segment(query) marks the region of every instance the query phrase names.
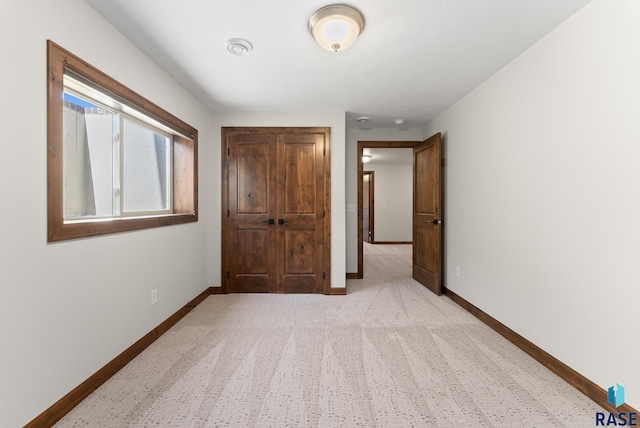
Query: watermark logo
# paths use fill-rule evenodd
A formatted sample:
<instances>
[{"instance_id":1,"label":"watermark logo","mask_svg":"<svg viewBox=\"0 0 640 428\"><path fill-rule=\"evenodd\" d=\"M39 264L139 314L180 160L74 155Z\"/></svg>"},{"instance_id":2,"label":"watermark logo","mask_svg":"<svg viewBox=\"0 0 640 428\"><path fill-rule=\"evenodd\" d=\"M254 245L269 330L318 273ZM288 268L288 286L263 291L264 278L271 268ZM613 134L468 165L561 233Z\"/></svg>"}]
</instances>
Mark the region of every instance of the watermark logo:
<instances>
[{"instance_id":1,"label":"watermark logo","mask_svg":"<svg viewBox=\"0 0 640 428\"><path fill-rule=\"evenodd\" d=\"M595 417L596 426L621 426L638 427L638 414L635 412L619 412L615 413L611 412L596 412L596 419ZM625 388L616 382L616 384L607 389L607 402L617 408L625 404Z\"/></svg>"},{"instance_id":2,"label":"watermark logo","mask_svg":"<svg viewBox=\"0 0 640 428\"><path fill-rule=\"evenodd\" d=\"M616 383L615 385L608 388L608 402L616 407L616 408L624 404L625 400L625 388L621 385Z\"/></svg>"}]
</instances>

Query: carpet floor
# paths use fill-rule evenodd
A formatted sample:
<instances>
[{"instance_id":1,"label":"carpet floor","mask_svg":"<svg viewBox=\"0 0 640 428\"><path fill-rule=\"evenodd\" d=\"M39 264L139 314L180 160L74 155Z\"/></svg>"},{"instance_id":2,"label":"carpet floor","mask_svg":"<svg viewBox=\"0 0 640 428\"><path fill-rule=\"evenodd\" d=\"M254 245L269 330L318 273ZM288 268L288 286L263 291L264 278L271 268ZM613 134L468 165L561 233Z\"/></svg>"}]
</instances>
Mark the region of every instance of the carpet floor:
<instances>
[{"instance_id":1,"label":"carpet floor","mask_svg":"<svg viewBox=\"0 0 640 428\"><path fill-rule=\"evenodd\" d=\"M593 427L595 414L603 409L444 296L437 297L411 278L411 245L365 245L365 279L348 281L347 296L242 294L212 295L56 424L58 428L73 427Z\"/></svg>"}]
</instances>

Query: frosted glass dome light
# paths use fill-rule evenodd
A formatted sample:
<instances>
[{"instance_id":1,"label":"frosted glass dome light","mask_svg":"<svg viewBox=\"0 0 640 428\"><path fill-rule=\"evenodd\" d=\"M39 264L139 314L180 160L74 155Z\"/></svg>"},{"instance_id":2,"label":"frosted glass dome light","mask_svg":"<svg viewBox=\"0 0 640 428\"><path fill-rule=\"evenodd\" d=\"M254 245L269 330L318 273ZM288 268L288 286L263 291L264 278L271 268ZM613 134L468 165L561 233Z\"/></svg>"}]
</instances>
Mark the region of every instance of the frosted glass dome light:
<instances>
[{"instance_id":1,"label":"frosted glass dome light","mask_svg":"<svg viewBox=\"0 0 640 428\"><path fill-rule=\"evenodd\" d=\"M309 20L309 30L314 38L324 49L336 52L344 50L351 46L364 28L364 18L360 11L350 6L340 4L324 6L316 11Z\"/></svg>"}]
</instances>

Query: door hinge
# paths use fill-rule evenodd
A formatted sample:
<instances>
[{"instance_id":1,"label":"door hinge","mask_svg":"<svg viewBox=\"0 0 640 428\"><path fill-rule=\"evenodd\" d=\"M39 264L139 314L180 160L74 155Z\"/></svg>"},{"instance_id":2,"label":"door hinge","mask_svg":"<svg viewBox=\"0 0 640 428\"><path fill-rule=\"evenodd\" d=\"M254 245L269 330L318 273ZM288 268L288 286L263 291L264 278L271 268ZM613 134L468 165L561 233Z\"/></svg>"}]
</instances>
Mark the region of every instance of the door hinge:
<instances>
[{"instance_id":1,"label":"door hinge","mask_svg":"<svg viewBox=\"0 0 640 428\"><path fill-rule=\"evenodd\" d=\"M323 147L323 156L327 155L326 154L326 147Z\"/></svg>"},{"instance_id":2,"label":"door hinge","mask_svg":"<svg viewBox=\"0 0 640 428\"><path fill-rule=\"evenodd\" d=\"M322 278L325 279L326 279L326 274L324 271L323 274Z\"/></svg>"},{"instance_id":3,"label":"door hinge","mask_svg":"<svg viewBox=\"0 0 640 428\"><path fill-rule=\"evenodd\" d=\"M227 279L230 279L230 273L231 272L227 271Z\"/></svg>"},{"instance_id":4,"label":"door hinge","mask_svg":"<svg viewBox=\"0 0 640 428\"><path fill-rule=\"evenodd\" d=\"M227 147L227 154L229 157L230 153L230 149L231 148Z\"/></svg>"},{"instance_id":5,"label":"door hinge","mask_svg":"<svg viewBox=\"0 0 640 428\"><path fill-rule=\"evenodd\" d=\"M227 210L227 217L230 217L230 210Z\"/></svg>"},{"instance_id":6,"label":"door hinge","mask_svg":"<svg viewBox=\"0 0 640 428\"><path fill-rule=\"evenodd\" d=\"M324 209L322 215L323 213L323 218L325 218L326 212L325 214L325 210Z\"/></svg>"}]
</instances>

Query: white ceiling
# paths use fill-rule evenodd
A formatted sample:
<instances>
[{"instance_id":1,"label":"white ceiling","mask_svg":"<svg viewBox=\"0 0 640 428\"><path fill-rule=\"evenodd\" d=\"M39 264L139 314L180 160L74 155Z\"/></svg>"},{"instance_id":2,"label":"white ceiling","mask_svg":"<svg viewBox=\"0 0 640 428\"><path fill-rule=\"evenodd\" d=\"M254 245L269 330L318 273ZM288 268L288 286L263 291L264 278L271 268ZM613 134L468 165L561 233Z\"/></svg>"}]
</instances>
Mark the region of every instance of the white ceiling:
<instances>
[{"instance_id":1,"label":"white ceiling","mask_svg":"<svg viewBox=\"0 0 640 428\"><path fill-rule=\"evenodd\" d=\"M362 114L372 118L366 127L393 127L393 119L406 119L406 127L421 127L538 40L590 0L352 0L351 4L361 10L365 17L365 29L354 45L346 51L335 53L321 49L308 33L307 21L315 10L332 2L325 0L109 0L85 0L155 61L214 111L271 111L275 112L318 111L347 111L347 127L364 127L354 119ZM231 55L226 49L227 39L244 37L254 45L253 52L243 57Z\"/></svg>"}]
</instances>

